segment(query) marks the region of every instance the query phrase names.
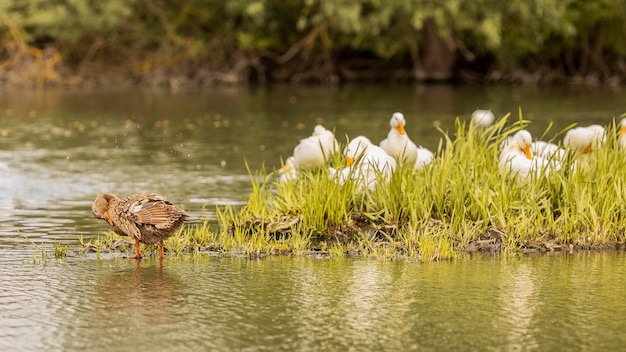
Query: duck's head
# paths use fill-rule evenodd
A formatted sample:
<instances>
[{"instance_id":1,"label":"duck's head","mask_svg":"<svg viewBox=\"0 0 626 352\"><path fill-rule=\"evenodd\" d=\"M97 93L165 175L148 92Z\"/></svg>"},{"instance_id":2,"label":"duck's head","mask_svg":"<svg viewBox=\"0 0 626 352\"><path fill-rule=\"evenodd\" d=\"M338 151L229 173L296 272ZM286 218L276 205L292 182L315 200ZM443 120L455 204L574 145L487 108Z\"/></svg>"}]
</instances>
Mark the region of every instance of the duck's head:
<instances>
[{"instance_id":1,"label":"duck's head","mask_svg":"<svg viewBox=\"0 0 626 352\"><path fill-rule=\"evenodd\" d=\"M313 136L319 136L328 132L330 131L325 128L325 127L319 124L314 127Z\"/></svg>"},{"instance_id":2,"label":"duck's head","mask_svg":"<svg viewBox=\"0 0 626 352\"><path fill-rule=\"evenodd\" d=\"M94 216L99 219L105 220L110 225L114 225L109 214L111 203L114 199L118 199L116 196L110 193L99 194L92 204L92 212Z\"/></svg>"},{"instance_id":3,"label":"duck's head","mask_svg":"<svg viewBox=\"0 0 626 352\"><path fill-rule=\"evenodd\" d=\"M563 141L564 146L569 149L579 153L587 154L598 148L605 140L605 131L603 126L597 124L584 127L578 127L568 130Z\"/></svg>"},{"instance_id":4,"label":"duck's head","mask_svg":"<svg viewBox=\"0 0 626 352\"><path fill-rule=\"evenodd\" d=\"M367 137L359 136L350 141L344 150L344 154L346 158L346 165L351 166L355 161L359 157L364 153L369 145L371 145L371 141Z\"/></svg>"},{"instance_id":5,"label":"duck's head","mask_svg":"<svg viewBox=\"0 0 626 352\"><path fill-rule=\"evenodd\" d=\"M291 171L296 169L296 162L294 157L292 156L290 156L285 162L285 164L277 171L281 174L283 174Z\"/></svg>"},{"instance_id":6,"label":"duck's head","mask_svg":"<svg viewBox=\"0 0 626 352\"><path fill-rule=\"evenodd\" d=\"M390 126L393 128L397 129L397 130L400 134L404 134L406 133L405 128L406 122L405 118L403 114L399 112L397 112L392 115L390 122Z\"/></svg>"},{"instance_id":7,"label":"duck's head","mask_svg":"<svg viewBox=\"0 0 626 352\"><path fill-rule=\"evenodd\" d=\"M584 153L587 153L598 148L601 144L605 142L605 130L603 126L596 124L588 126L588 127L592 132L592 137L590 145L585 149Z\"/></svg>"},{"instance_id":8,"label":"duck's head","mask_svg":"<svg viewBox=\"0 0 626 352\"><path fill-rule=\"evenodd\" d=\"M471 122L475 125L483 127L487 127L491 125L495 119L495 117L493 113L489 110L477 109L471 115Z\"/></svg>"},{"instance_id":9,"label":"duck's head","mask_svg":"<svg viewBox=\"0 0 626 352\"><path fill-rule=\"evenodd\" d=\"M532 159L532 154L531 150L532 142L532 137L530 133L526 130L519 130L513 137L511 144L516 148L518 148L523 151L524 154L527 159Z\"/></svg>"}]
</instances>

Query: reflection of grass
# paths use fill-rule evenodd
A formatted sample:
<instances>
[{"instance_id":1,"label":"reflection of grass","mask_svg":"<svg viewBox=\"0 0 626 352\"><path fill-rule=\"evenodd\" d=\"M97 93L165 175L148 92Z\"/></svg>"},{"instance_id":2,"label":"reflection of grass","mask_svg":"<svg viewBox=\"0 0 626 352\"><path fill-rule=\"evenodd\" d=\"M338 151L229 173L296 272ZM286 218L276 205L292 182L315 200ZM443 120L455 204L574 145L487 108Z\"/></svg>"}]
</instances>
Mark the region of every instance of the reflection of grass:
<instances>
[{"instance_id":1,"label":"reflection of grass","mask_svg":"<svg viewBox=\"0 0 626 352\"><path fill-rule=\"evenodd\" d=\"M572 171L573 157L558 172L519 183L502 175L498 168L499 145L508 136L525 126L528 122L520 119L507 128L506 116L487 129L478 129L458 121L453 136L444 133L435 161L423 171L416 172L408 168L399 168L388 184L381 183L374 190L360 191L353 184L340 185L331 178L327 169L314 172L302 172L294 182L273 183L273 175L262 170L251 177L252 191L246 206L240 209L228 206L217 210L219 230L211 231L208 223L185 227L165 243L169 254L213 252L251 256L281 254L335 256L353 255L418 260L434 260L454 257L460 251L494 251L505 252L567 250L608 246L623 243L626 226L626 161L614 138L615 126L608 127L606 145ZM336 155L328 164L337 167L343 161ZM112 242L120 238L111 234L107 241ZM110 250L110 246L94 246L100 250Z\"/></svg>"}]
</instances>

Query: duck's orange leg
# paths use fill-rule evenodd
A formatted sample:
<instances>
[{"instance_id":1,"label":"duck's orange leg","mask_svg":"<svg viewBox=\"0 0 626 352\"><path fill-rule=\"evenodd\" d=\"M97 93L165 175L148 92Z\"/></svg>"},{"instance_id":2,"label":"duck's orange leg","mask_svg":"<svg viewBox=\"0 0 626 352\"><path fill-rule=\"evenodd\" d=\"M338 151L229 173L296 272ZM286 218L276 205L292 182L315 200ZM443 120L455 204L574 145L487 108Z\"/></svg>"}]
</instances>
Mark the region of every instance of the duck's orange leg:
<instances>
[{"instance_id":1,"label":"duck's orange leg","mask_svg":"<svg viewBox=\"0 0 626 352\"><path fill-rule=\"evenodd\" d=\"M164 242L162 239L160 242L160 247L159 258L163 258L164 256Z\"/></svg>"},{"instance_id":2,"label":"duck's orange leg","mask_svg":"<svg viewBox=\"0 0 626 352\"><path fill-rule=\"evenodd\" d=\"M128 257L130 259L142 259L142 256L140 252L140 244L139 239L135 239L135 255Z\"/></svg>"}]
</instances>

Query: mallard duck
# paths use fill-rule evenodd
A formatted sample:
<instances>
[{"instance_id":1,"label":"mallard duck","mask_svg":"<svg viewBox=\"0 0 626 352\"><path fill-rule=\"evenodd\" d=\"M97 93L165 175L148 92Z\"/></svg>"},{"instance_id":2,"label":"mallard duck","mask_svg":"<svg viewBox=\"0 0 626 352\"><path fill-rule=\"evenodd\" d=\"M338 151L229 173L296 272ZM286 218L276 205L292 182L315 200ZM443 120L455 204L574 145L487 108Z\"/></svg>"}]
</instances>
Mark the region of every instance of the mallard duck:
<instances>
[{"instance_id":1,"label":"mallard duck","mask_svg":"<svg viewBox=\"0 0 626 352\"><path fill-rule=\"evenodd\" d=\"M121 199L110 193L99 194L92 205L92 212L95 217L106 221L115 233L122 236L129 236L135 239L135 255L128 258L141 260L140 243L149 244L159 243L160 247L159 258L164 258L164 240L175 234L180 228L184 221L188 218L188 214L183 210L175 206L164 197L155 193L130 195L126 199Z\"/></svg>"},{"instance_id":2,"label":"mallard duck","mask_svg":"<svg viewBox=\"0 0 626 352\"><path fill-rule=\"evenodd\" d=\"M472 123L477 126L484 127L488 127L494 122L495 118L494 114L489 110L477 109L471 115L471 123Z\"/></svg>"},{"instance_id":3,"label":"mallard duck","mask_svg":"<svg viewBox=\"0 0 626 352\"><path fill-rule=\"evenodd\" d=\"M418 149L415 143L411 141L407 134L405 129L406 121L404 115L399 112L395 112L390 119L390 129L386 138L379 143L379 146L389 155L396 158L401 163L406 163L410 165L415 165L418 153Z\"/></svg>"},{"instance_id":4,"label":"mallard duck","mask_svg":"<svg viewBox=\"0 0 626 352\"><path fill-rule=\"evenodd\" d=\"M328 130L321 125L316 125L312 135L301 140L297 146L293 149L293 154L279 171L280 174L291 173L294 177L296 175L295 171L303 169L314 170L322 167L328 158L334 153L339 150L339 146L336 140L333 132ZM289 179L293 177L288 177L286 178Z\"/></svg>"}]
</instances>

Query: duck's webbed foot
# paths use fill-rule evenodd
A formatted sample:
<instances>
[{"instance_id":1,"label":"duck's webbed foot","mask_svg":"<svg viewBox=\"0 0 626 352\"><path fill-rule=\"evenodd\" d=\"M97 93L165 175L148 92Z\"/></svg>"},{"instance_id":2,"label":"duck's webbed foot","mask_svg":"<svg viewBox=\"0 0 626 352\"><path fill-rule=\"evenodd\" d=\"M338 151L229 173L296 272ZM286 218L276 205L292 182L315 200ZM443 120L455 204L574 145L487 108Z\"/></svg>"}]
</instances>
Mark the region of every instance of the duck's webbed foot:
<instances>
[{"instance_id":1,"label":"duck's webbed foot","mask_svg":"<svg viewBox=\"0 0 626 352\"><path fill-rule=\"evenodd\" d=\"M131 259L142 259L143 257L140 252L140 243L138 239L135 239L135 254L131 256L129 256L124 258Z\"/></svg>"}]
</instances>

